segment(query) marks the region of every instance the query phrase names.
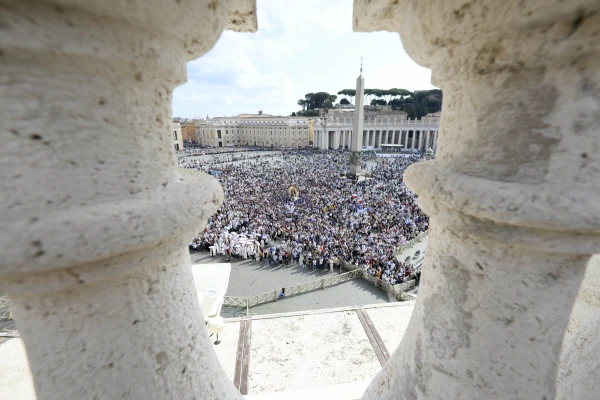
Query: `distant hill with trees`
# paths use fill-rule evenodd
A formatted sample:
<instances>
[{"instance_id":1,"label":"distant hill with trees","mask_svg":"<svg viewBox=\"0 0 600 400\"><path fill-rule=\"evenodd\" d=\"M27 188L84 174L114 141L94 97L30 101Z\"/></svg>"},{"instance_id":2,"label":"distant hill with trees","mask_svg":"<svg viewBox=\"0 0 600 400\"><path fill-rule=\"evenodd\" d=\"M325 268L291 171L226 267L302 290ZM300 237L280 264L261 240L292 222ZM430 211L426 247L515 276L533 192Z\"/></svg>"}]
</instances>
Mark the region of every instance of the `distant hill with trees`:
<instances>
[{"instance_id":1,"label":"distant hill with trees","mask_svg":"<svg viewBox=\"0 0 600 400\"><path fill-rule=\"evenodd\" d=\"M425 90L412 92L405 89L392 88L387 90L377 89L364 89L365 100L365 104L376 105L389 105L394 110L407 112L410 119L419 119L429 113L433 113L441 111L443 92L439 89ZM338 104L347 105L352 104L352 100L356 95L356 90L352 89L343 89L335 95L326 92L306 93L305 98L298 101L298 105L302 106L302 110L294 113L299 116L317 116L319 108L331 109L338 95L343 97Z\"/></svg>"}]
</instances>

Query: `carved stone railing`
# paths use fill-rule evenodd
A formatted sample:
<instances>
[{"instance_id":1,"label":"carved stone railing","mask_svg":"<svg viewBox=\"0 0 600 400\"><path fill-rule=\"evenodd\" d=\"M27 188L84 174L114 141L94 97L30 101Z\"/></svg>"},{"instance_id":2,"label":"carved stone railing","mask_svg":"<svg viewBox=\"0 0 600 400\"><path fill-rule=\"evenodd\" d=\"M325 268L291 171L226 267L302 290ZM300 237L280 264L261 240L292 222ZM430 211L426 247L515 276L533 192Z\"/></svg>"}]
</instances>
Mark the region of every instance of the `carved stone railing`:
<instances>
[{"instance_id":1,"label":"carved stone railing","mask_svg":"<svg viewBox=\"0 0 600 400\"><path fill-rule=\"evenodd\" d=\"M419 301L399 347L367 389L363 399L548 399L556 398L556 380L565 329L590 255L597 252L600 235L600 170L598 122L600 111L600 2L584 0L567 1L467 1L354 0L354 29L359 31L398 30L404 49L419 65L431 69L432 83L444 91L439 138L435 160L412 164L404 173L406 185L419 196L419 205L431 219L426 260L428 267L420 283ZM586 374L569 374L569 385L587 398L597 397L598 389L591 390L597 380ZM505 276L519 276L518 282L506 286ZM585 346L574 352L585 364ZM590 371L598 371L598 360L586 363ZM597 333L586 338L600 344Z\"/></svg>"},{"instance_id":2,"label":"carved stone railing","mask_svg":"<svg viewBox=\"0 0 600 400\"><path fill-rule=\"evenodd\" d=\"M4 139L0 151L1 174L0 185L0 291L10 297L11 309L25 346L38 400L90 399L242 398L221 368L206 331L193 282L186 239L201 230L222 201L222 189L214 178L177 168L170 139L172 90L186 81L186 62L197 58L211 49L226 28L239 31L256 30L256 13L254 0L38 0L0 1L0 136Z\"/></svg>"}]
</instances>

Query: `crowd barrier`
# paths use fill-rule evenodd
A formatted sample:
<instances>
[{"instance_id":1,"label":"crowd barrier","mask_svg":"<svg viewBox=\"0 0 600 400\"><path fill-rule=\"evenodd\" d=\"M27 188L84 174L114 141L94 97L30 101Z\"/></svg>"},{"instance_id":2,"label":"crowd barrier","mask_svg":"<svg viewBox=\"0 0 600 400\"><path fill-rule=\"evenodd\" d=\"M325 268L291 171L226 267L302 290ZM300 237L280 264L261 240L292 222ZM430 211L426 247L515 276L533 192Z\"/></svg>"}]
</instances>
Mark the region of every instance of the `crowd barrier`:
<instances>
[{"instance_id":1,"label":"crowd barrier","mask_svg":"<svg viewBox=\"0 0 600 400\"><path fill-rule=\"evenodd\" d=\"M14 322L13 315L11 309L11 303L9 299L5 296L0 295L0 336L5 337L18 337L18 333Z\"/></svg>"},{"instance_id":2,"label":"crowd barrier","mask_svg":"<svg viewBox=\"0 0 600 400\"><path fill-rule=\"evenodd\" d=\"M415 245L415 244L420 242L427 237L428 233L428 231L424 231L416 237L407 242L396 247L395 251L394 249L394 254L399 254Z\"/></svg>"},{"instance_id":3,"label":"crowd barrier","mask_svg":"<svg viewBox=\"0 0 600 400\"><path fill-rule=\"evenodd\" d=\"M339 284L358 277L363 276L363 271L358 268L346 273L334 275L317 280L301 284L285 287L285 297L289 297L295 295L309 292L314 290L321 289L334 285ZM243 297L224 296L223 306L245 307L247 311L247 315L249 315L249 308L261 304L278 300L282 290L279 289L253 296L242 298Z\"/></svg>"},{"instance_id":4,"label":"crowd barrier","mask_svg":"<svg viewBox=\"0 0 600 400\"><path fill-rule=\"evenodd\" d=\"M416 280L412 280L398 284L392 285L374 276L367 274L356 265L343 262L341 267L346 270L355 271L359 270L364 272L360 276L367 281L393 295L397 300L401 301L416 300L416 296L410 294L405 292L416 287Z\"/></svg>"},{"instance_id":5,"label":"crowd barrier","mask_svg":"<svg viewBox=\"0 0 600 400\"><path fill-rule=\"evenodd\" d=\"M0 322L3 322L13 320L13 316L10 307L11 304L9 299L8 298L4 296L0 296Z\"/></svg>"},{"instance_id":6,"label":"crowd barrier","mask_svg":"<svg viewBox=\"0 0 600 400\"><path fill-rule=\"evenodd\" d=\"M366 274L357 266L343 261L339 266L348 272L297 285L290 286L285 288L285 297L296 295L319 289L344 282L357 277L361 277L378 287L393 295L397 300L401 301L416 300L417 297L406 292L416 287L416 280L407 281L396 285L392 285L374 276ZM223 306L245 307L249 316L249 308L261 304L278 300L281 290L276 290L249 297L241 297L225 296ZM398 254L420 242L426 237L428 232L425 231L406 243L397 247L395 253ZM416 268L422 266L424 260L420 260Z\"/></svg>"}]
</instances>

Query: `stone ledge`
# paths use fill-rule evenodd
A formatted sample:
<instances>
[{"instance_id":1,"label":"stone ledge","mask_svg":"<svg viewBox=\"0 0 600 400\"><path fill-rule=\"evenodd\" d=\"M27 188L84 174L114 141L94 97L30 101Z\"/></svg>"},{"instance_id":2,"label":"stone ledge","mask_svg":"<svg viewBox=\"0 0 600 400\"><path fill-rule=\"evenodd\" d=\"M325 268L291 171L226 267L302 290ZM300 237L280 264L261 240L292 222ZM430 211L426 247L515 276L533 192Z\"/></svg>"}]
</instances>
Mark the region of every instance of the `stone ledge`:
<instances>
[{"instance_id":1,"label":"stone ledge","mask_svg":"<svg viewBox=\"0 0 600 400\"><path fill-rule=\"evenodd\" d=\"M207 218L215 212L222 200L222 189L215 179L205 174L181 171L185 176L153 190L143 192L125 199L43 214L34 222L24 216L1 215L5 222L0 238L0 252L3 256L0 276L64 269L151 247L203 228ZM13 250L23 248L24 244L30 251L19 252ZM198 187L203 187L203 196L198 193ZM189 219L192 215L198 219Z\"/></svg>"},{"instance_id":2,"label":"stone ledge","mask_svg":"<svg viewBox=\"0 0 600 400\"><path fill-rule=\"evenodd\" d=\"M425 197L445 203L447 207L473 217L518 227L524 227L561 232L571 232L576 231L582 234L600 235L600 202L596 201L600 196L600 192L588 186L541 183L535 184L496 181L442 170L433 160L411 165L405 172L405 179L409 187L421 196L420 201ZM495 196L499 193L505 194L501 197ZM556 212L567 210L570 212Z\"/></svg>"}]
</instances>

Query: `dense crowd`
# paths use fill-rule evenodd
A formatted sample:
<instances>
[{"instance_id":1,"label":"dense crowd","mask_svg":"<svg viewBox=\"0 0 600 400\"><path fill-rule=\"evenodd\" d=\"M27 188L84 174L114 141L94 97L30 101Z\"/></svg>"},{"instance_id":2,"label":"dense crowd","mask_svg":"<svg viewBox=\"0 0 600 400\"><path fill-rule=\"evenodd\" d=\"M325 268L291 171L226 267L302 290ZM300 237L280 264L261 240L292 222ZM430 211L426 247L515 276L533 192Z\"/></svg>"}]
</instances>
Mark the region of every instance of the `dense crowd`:
<instances>
[{"instance_id":1,"label":"dense crowd","mask_svg":"<svg viewBox=\"0 0 600 400\"><path fill-rule=\"evenodd\" d=\"M204 147L176 150L177 161L180 166L190 161L189 157L210 156L226 156L220 158L227 158L227 156L249 157L252 153L268 151L279 150L278 148L256 146L252 147L224 147L202 146ZM187 168L194 168L192 167L184 167Z\"/></svg>"},{"instance_id":2,"label":"dense crowd","mask_svg":"<svg viewBox=\"0 0 600 400\"><path fill-rule=\"evenodd\" d=\"M403 183L403 172L406 167L420 158L413 156L369 162L369 179L359 181L351 180L345 176L348 170L348 152L298 150L283 151L279 157L284 161L267 164L258 161L219 166L222 173L218 177L225 194L225 200L215 215L210 218L205 229L189 244L192 250L208 249L213 254L250 258L267 263L301 263L306 268L333 270L334 265L344 263L354 264L389 284L401 283L413 273L413 266L395 259L394 249L428 229L428 218L417 205L416 197ZM292 198L288 192L292 183L299 188L299 198Z\"/></svg>"},{"instance_id":3,"label":"dense crowd","mask_svg":"<svg viewBox=\"0 0 600 400\"><path fill-rule=\"evenodd\" d=\"M271 151L270 152L252 153L230 153L232 154L227 153L220 155L213 155L206 157L192 159L187 157L182 157L178 159L178 165L180 168L193 169L201 169L207 172L219 164L241 161L257 160L262 159L263 161L273 158L280 153Z\"/></svg>"}]
</instances>

